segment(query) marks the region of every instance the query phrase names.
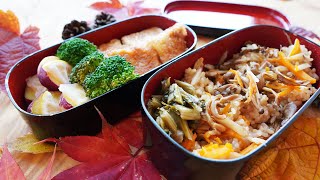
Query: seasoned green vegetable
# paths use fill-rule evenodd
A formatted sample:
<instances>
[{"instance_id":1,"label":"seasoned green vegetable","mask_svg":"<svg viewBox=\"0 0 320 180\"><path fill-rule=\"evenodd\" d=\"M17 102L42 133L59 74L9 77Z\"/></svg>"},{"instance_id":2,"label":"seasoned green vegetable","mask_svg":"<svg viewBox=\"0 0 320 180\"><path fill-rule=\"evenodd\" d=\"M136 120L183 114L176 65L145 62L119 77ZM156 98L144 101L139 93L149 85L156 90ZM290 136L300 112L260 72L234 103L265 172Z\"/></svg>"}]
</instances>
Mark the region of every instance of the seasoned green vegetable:
<instances>
[{"instance_id":1,"label":"seasoned green vegetable","mask_svg":"<svg viewBox=\"0 0 320 180\"><path fill-rule=\"evenodd\" d=\"M139 75L134 73L134 67L130 63L126 61L126 59L120 56L112 56L114 57L109 57L103 60L100 64L95 70L95 71L88 75L86 77L83 83L85 91L86 90L87 97L93 98L103 94L126 83L131 80L135 79L140 76Z\"/></svg>"},{"instance_id":2,"label":"seasoned green vegetable","mask_svg":"<svg viewBox=\"0 0 320 180\"><path fill-rule=\"evenodd\" d=\"M100 52L96 51L96 52L84 57L81 61L74 66L70 75L70 82L73 83L77 83L81 85L82 85L84 80L87 75L95 71L95 70L99 65L105 58L103 54Z\"/></svg>"},{"instance_id":3,"label":"seasoned green vegetable","mask_svg":"<svg viewBox=\"0 0 320 180\"><path fill-rule=\"evenodd\" d=\"M97 51L97 47L95 45L88 41L84 39L78 38L73 38L69 40L62 43L60 47L58 48L56 56L65 61L69 63L70 65L75 66L81 59L90 54Z\"/></svg>"}]
</instances>

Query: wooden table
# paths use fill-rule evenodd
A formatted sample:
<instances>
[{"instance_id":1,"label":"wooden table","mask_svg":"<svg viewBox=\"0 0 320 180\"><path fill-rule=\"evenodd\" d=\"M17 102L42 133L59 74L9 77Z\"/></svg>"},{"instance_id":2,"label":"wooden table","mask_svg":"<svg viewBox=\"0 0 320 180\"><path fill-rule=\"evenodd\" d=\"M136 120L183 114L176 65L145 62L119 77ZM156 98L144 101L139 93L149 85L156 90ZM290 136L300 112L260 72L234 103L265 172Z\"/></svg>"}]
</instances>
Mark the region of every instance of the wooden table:
<instances>
[{"instance_id":1,"label":"wooden table","mask_svg":"<svg viewBox=\"0 0 320 180\"><path fill-rule=\"evenodd\" d=\"M97 12L87 7L95 1L91 0L85 0L80 2L77 0L70 0L66 1L62 0L49 1L31 0L26 1L10 0L1 1L0 9L5 10L10 9L17 15L20 21L22 31L29 25L34 25L40 28L40 34L41 39L40 44L42 48L62 41L61 36L61 32L64 25L73 19L82 20L86 20L93 19ZM264 1L244 0L240 1L230 0L227 2L240 2L244 4L259 5L276 9L286 14L291 21L293 25L301 26L320 35L320 24L316 17L320 17L320 6L318 0L296 0L286 1L272 0ZM21 136L31 131L25 123L11 103L7 96L2 92L0 92L0 147L6 142L10 142ZM38 177L51 157L51 153L40 154L36 155L19 153L12 153L28 179L34 179ZM53 176L64 170L74 166L79 163L66 156L63 152L57 152L56 158L54 164L52 174ZM199 44L204 44L212 39L199 36ZM162 7L166 0L161 1L148 0L148 3L155 3Z\"/></svg>"}]
</instances>

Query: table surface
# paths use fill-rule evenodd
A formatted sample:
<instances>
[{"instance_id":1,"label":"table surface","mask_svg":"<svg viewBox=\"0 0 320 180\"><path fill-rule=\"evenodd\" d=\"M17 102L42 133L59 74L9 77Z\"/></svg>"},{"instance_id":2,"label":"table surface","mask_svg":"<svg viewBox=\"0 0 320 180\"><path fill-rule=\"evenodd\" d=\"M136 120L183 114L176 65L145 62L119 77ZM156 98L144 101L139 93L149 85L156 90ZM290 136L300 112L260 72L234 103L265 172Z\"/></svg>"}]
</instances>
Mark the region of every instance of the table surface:
<instances>
[{"instance_id":1,"label":"table surface","mask_svg":"<svg viewBox=\"0 0 320 180\"><path fill-rule=\"evenodd\" d=\"M40 41L41 49L61 41L61 32L64 25L74 19L83 20L93 19L97 12L87 7L97 0L85 0L81 1L75 0L70 0L66 1L62 0L49 1L31 0L26 1L10 0L1 0L0 9L5 10L11 9L18 17L20 21L21 31L23 31L27 26L32 25L36 26L40 28ZM230 0L225 2L239 3L264 6L278 10L285 14L295 26L300 26L312 31L320 36L320 24L316 18L320 16L320 5L319 0L292 0L288 1L272 0L240 0ZM17 111L10 102L7 96L2 92L0 92L0 148L6 142L11 142L17 138L22 136L31 131ZM38 154L38 155L19 153L13 153L13 155L28 179L34 179L38 177L51 157L51 153ZM53 176L62 171L79 163L73 160L62 152L57 152L52 172ZM198 46L209 42L211 38L199 36ZM166 0L158 1L147 0L147 3L152 3L157 5L162 7Z\"/></svg>"}]
</instances>

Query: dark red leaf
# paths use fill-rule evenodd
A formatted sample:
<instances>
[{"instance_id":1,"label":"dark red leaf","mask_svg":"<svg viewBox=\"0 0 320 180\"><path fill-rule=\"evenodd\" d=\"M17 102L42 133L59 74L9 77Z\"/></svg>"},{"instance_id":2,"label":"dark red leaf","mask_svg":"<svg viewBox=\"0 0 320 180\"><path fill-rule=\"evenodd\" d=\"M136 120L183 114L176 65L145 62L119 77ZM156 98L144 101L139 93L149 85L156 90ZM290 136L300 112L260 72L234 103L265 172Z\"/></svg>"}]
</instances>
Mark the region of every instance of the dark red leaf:
<instances>
[{"instance_id":1,"label":"dark red leaf","mask_svg":"<svg viewBox=\"0 0 320 180\"><path fill-rule=\"evenodd\" d=\"M140 179L149 180L147 179L154 180L160 180L162 179L158 171L154 166L152 162L150 161L148 156L147 153L144 153L134 158L130 165L125 172L121 177L121 179Z\"/></svg>"},{"instance_id":2,"label":"dark red leaf","mask_svg":"<svg viewBox=\"0 0 320 180\"><path fill-rule=\"evenodd\" d=\"M144 145L143 132L142 121L141 117L141 113L140 111L131 115L127 118L123 120L114 127L114 130L116 134L116 136L120 136L126 140L126 143L138 149L139 149Z\"/></svg>"},{"instance_id":3,"label":"dark red leaf","mask_svg":"<svg viewBox=\"0 0 320 180\"><path fill-rule=\"evenodd\" d=\"M20 168L11 155L7 148L7 145L4 145L3 149L3 153L0 162L0 180L13 180L18 179L16 180L21 180L25 179L24 175Z\"/></svg>"},{"instance_id":4,"label":"dark red leaf","mask_svg":"<svg viewBox=\"0 0 320 180\"><path fill-rule=\"evenodd\" d=\"M0 28L0 83L0 89L4 91L5 90L4 85L5 78L7 73L12 66L18 61L27 55L40 49L39 42L39 37L38 35L39 29L35 27L30 26L19 36L12 32L10 32Z\"/></svg>"},{"instance_id":5,"label":"dark red leaf","mask_svg":"<svg viewBox=\"0 0 320 180\"><path fill-rule=\"evenodd\" d=\"M109 148L114 149L122 154L130 154L130 148L128 144L126 142L122 137L115 134L114 129L115 128L110 125L106 125L102 130L102 135L105 141L105 144L108 144Z\"/></svg>"},{"instance_id":6,"label":"dark red leaf","mask_svg":"<svg viewBox=\"0 0 320 180\"><path fill-rule=\"evenodd\" d=\"M112 155L129 155L127 151L122 150L122 147L112 142L106 142L104 139L96 137L88 136L74 136L70 137L67 137L61 138L58 142L59 147L69 156L74 159L81 162L90 162L100 160L106 158L107 158Z\"/></svg>"},{"instance_id":7,"label":"dark red leaf","mask_svg":"<svg viewBox=\"0 0 320 180\"><path fill-rule=\"evenodd\" d=\"M100 174L104 174L102 173L107 172L109 173L109 177L111 176L115 177L117 173L119 173L118 177L119 176L122 170L126 167L128 163L131 158L130 156L120 156L112 155L114 156L110 156L110 158L101 160L99 161L88 163L84 163L71 168L59 174L53 178L54 180L65 179L71 179L69 180L76 179L85 179L97 177L95 178L98 179L97 176ZM110 179L114 179L116 178L112 178Z\"/></svg>"},{"instance_id":8,"label":"dark red leaf","mask_svg":"<svg viewBox=\"0 0 320 180\"><path fill-rule=\"evenodd\" d=\"M63 151L73 159L84 162L84 163L74 167L59 174L53 179L132 179L162 179L158 171L153 165L143 147L144 143L141 116L141 112L136 112L130 116L114 126L108 124L103 127L102 132L99 137L81 136L77 136L61 138L58 142L58 144Z\"/></svg>"}]
</instances>

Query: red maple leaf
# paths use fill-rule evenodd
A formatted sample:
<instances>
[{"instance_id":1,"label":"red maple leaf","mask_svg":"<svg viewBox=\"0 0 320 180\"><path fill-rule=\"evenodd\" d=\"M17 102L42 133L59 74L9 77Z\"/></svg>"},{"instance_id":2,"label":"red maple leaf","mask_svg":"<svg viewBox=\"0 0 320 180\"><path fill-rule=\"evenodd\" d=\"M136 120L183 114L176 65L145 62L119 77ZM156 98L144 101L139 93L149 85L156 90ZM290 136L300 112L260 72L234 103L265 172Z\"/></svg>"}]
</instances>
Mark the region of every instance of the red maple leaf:
<instances>
[{"instance_id":1,"label":"red maple leaf","mask_svg":"<svg viewBox=\"0 0 320 180\"><path fill-rule=\"evenodd\" d=\"M13 158L8 150L6 145L4 145L3 150L3 152L0 163L0 179L2 180L19 179L25 179L24 175L20 168Z\"/></svg>"},{"instance_id":2,"label":"red maple leaf","mask_svg":"<svg viewBox=\"0 0 320 180\"><path fill-rule=\"evenodd\" d=\"M6 143L3 148L3 153L1 157L0 164L0 180L21 180L26 179L22 171L19 166L14 159L8 150ZM47 166L37 179L42 180L47 180L51 179L51 172L53 165L53 164L55 157L56 148L55 147L52 157Z\"/></svg>"},{"instance_id":3,"label":"red maple leaf","mask_svg":"<svg viewBox=\"0 0 320 180\"><path fill-rule=\"evenodd\" d=\"M137 15L150 14L160 14L161 10L157 7L153 7L152 5L148 5L142 0L132 1L128 1L125 5L120 3L118 0L112 0L110 4L110 2L99 2L93 3L90 7L96 10L105 12L114 15L117 20L122 20L129 17Z\"/></svg>"},{"instance_id":4,"label":"red maple leaf","mask_svg":"<svg viewBox=\"0 0 320 180\"><path fill-rule=\"evenodd\" d=\"M56 141L60 148L69 156L74 159L83 163L67 170L57 175L52 179L88 179L86 178L102 179L162 179L158 171L150 160L148 154L148 149L144 147L144 140L141 113L138 112L133 114L116 125L112 126L108 124L103 128L102 133L98 136L74 136L61 138Z\"/></svg>"},{"instance_id":5,"label":"red maple leaf","mask_svg":"<svg viewBox=\"0 0 320 180\"><path fill-rule=\"evenodd\" d=\"M107 8L111 8L118 9L123 7L123 6L119 0L111 0L111 2L98 2L94 3L91 5L89 6L92 8L98 10L103 10Z\"/></svg>"},{"instance_id":6,"label":"red maple leaf","mask_svg":"<svg viewBox=\"0 0 320 180\"><path fill-rule=\"evenodd\" d=\"M5 90L4 84L6 75L10 68L18 61L27 55L36 51L40 49L39 42L39 38L38 34L39 30L37 27L30 26L20 35L16 34L16 33L0 27L0 90L6 91Z\"/></svg>"}]
</instances>

